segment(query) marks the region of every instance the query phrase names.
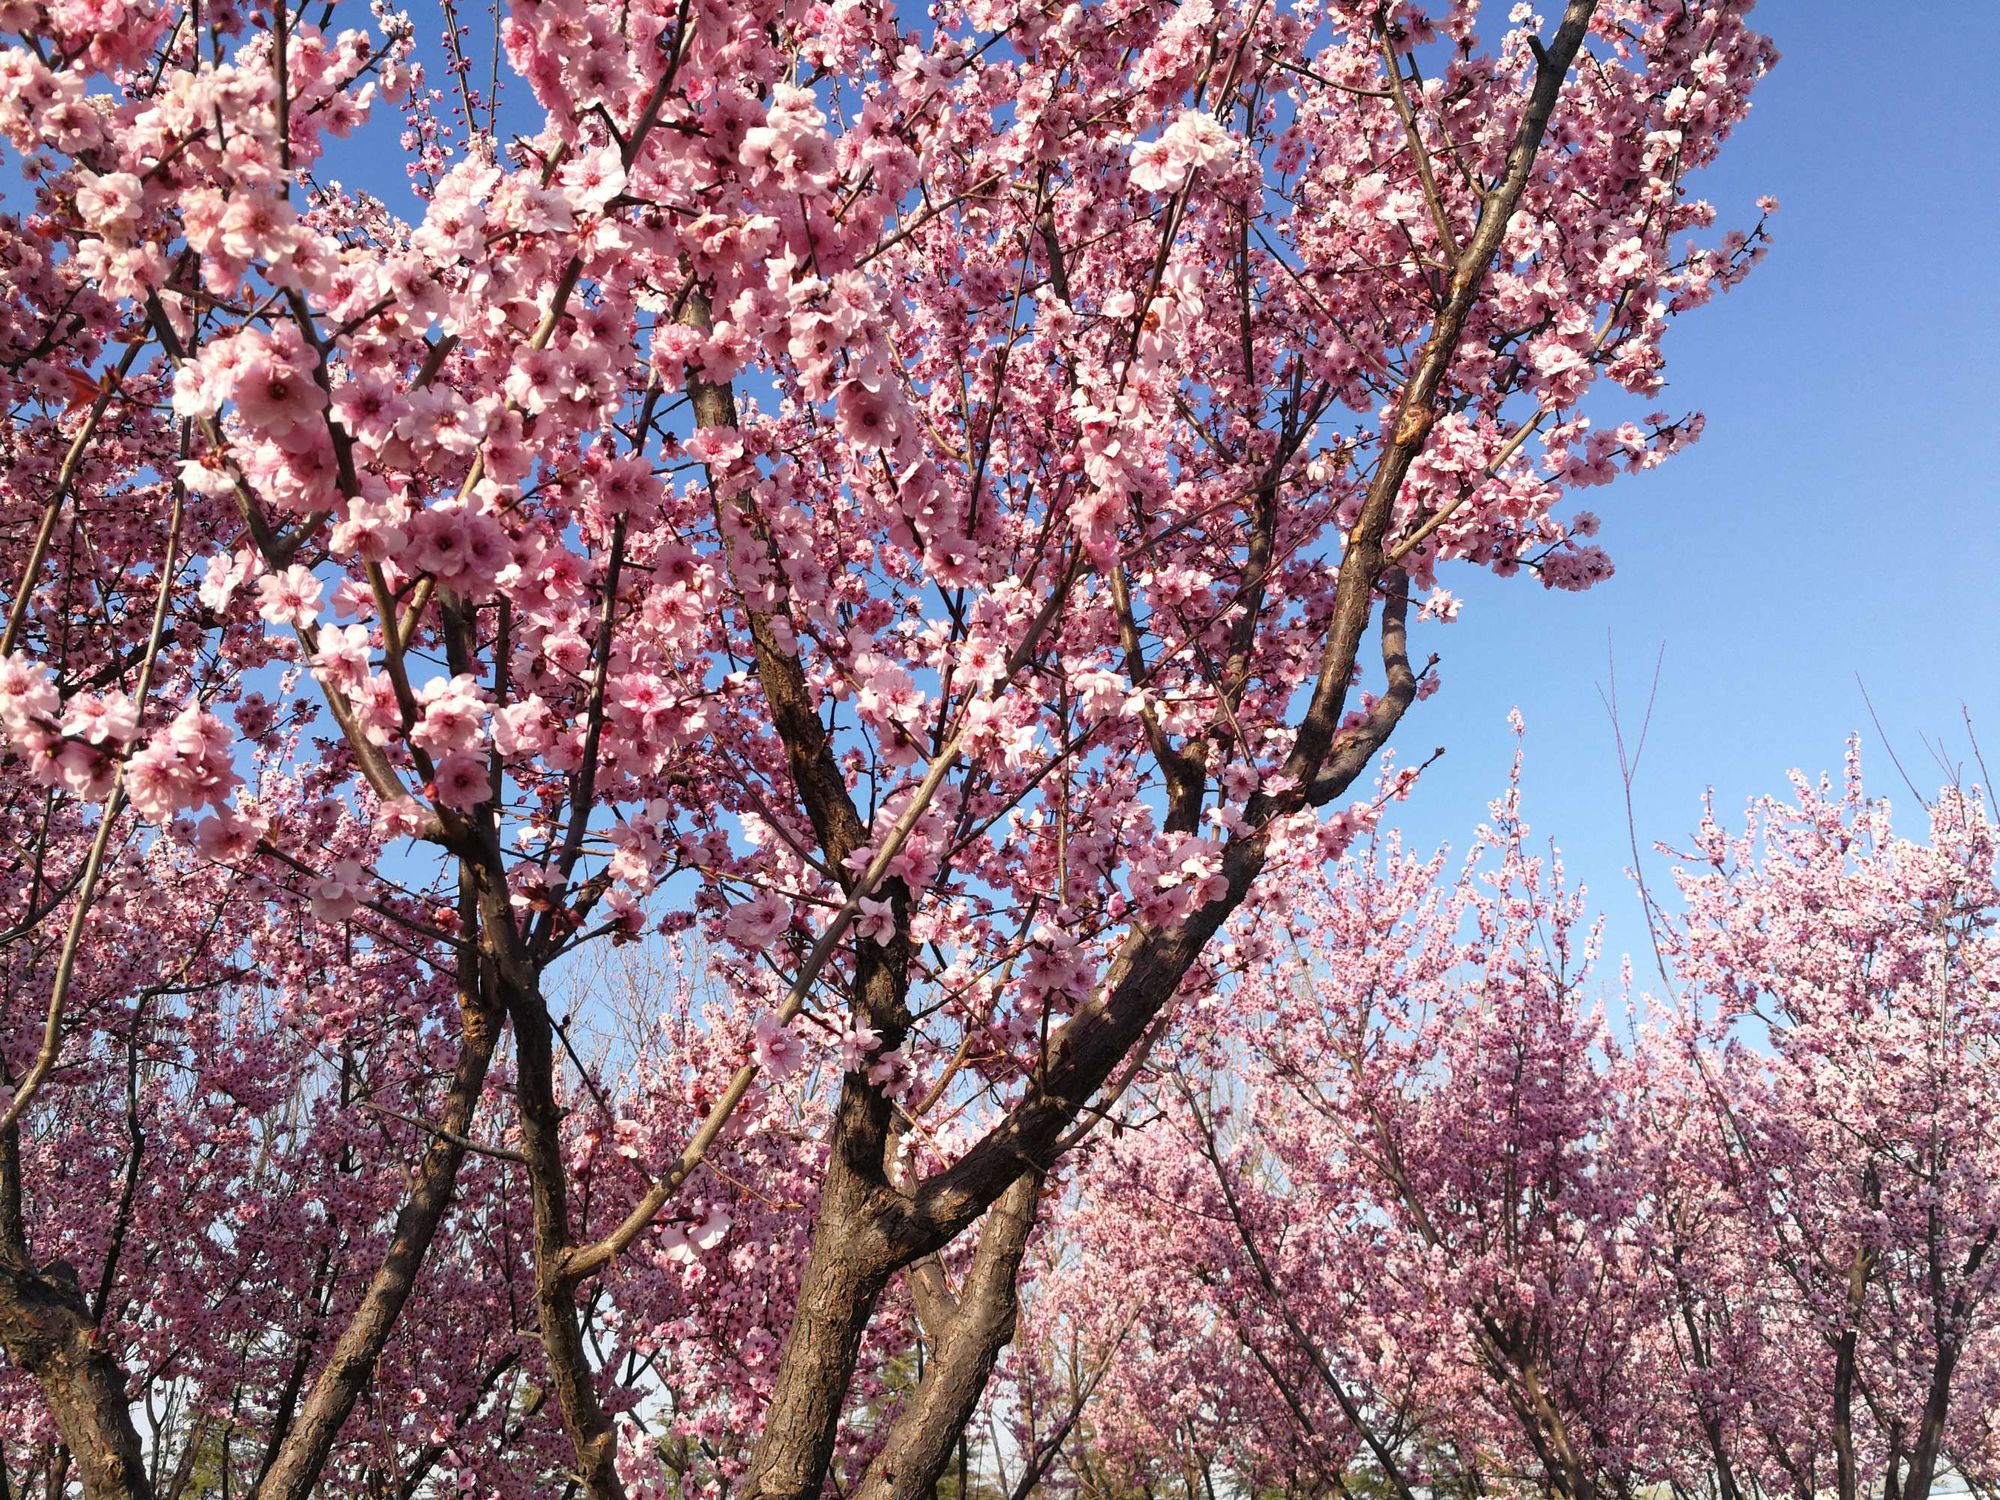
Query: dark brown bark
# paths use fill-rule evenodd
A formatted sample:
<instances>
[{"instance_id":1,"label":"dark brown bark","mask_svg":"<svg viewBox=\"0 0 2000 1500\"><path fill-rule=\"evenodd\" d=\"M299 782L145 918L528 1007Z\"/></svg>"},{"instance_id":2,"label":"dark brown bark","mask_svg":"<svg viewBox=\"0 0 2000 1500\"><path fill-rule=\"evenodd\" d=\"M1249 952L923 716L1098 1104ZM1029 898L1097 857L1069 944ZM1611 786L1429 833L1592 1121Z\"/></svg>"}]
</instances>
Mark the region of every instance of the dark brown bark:
<instances>
[{"instance_id":1,"label":"dark brown bark","mask_svg":"<svg viewBox=\"0 0 2000 1500\"><path fill-rule=\"evenodd\" d=\"M813 1443L793 1454L780 1439L772 1447L773 1472L811 1472L815 1492L826 1463L816 1435L835 1427L864 1332L882 1290L900 1263L878 1226L885 1200L894 1198L880 1171L892 1113L883 1095L850 1074L838 1105L834 1156L823 1190L811 1256L785 1355L826 1373L830 1387L780 1380L766 1432L813 1434ZM616 1433L598 1398L581 1335L565 1172L560 1151L561 1110L555 1098L553 1028L538 987L536 963L514 935L501 879L481 899L482 931L505 987L517 1046L517 1098L534 1211L537 1304L545 1353L586 1500L622 1500L624 1491L615 1469ZM744 601L759 679L798 793L832 872L850 888L857 877L845 861L866 840L867 828L849 794L799 661L770 612ZM893 1050L907 1033L908 893L900 880L884 880L879 889L897 914L897 934L888 944L860 944L855 957L852 1002L858 1015ZM737 417L731 388L694 379L688 391L698 427L733 426ZM693 288L681 315L696 327L708 326L706 294ZM771 564L769 558L731 558L738 580ZM608 612L598 654L608 653L611 625Z\"/></svg>"},{"instance_id":2,"label":"dark brown bark","mask_svg":"<svg viewBox=\"0 0 2000 1500\"><path fill-rule=\"evenodd\" d=\"M889 1189L861 1180L836 1153L829 1166L807 1264L753 1466L740 1500L813 1500L820 1493L830 1455L826 1438L835 1432L854 1372L861 1341L884 1287L899 1264L894 1247L882 1230L883 1206L879 1197Z\"/></svg>"},{"instance_id":3,"label":"dark brown bark","mask_svg":"<svg viewBox=\"0 0 2000 1500\"><path fill-rule=\"evenodd\" d=\"M1856 1330L1850 1327L1837 1339L1832 1404L1831 1441L1835 1451L1838 1500L1857 1500L1859 1484L1853 1437L1853 1398L1857 1336Z\"/></svg>"},{"instance_id":4,"label":"dark brown bark","mask_svg":"<svg viewBox=\"0 0 2000 1500\"><path fill-rule=\"evenodd\" d=\"M882 1171L892 1116L888 1100L857 1074L848 1074L837 1107L832 1151L801 1289L745 1497L817 1495L865 1329L892 1272L916 1257L903 1253L891 1230L903 1217L903 1200ZM829 870L851 890L857 877L846 861L867 839L867 828L849 793L795 650L782 643L797 633L788 619L782 633L764 601L762 579L783 576L772 557L731 555L731 569L751 634L758 677L802 807L807 813ZM909 895L901 880L887 879L878 890L896 915L896 930L890 942L857 944L850 1003L859 1020L878 1034L884 1050L899 1047L910 1024L904 1002L911 954L907 934ZM698 427L733 427L738 417L730 387L696 380L689 389ZM697 286L689 294L681 317L695 328L709 326L707 294ZM763 537L754 510L744 509L752 537Z\"/></svg>"},{"instance_id":5,"label":"dark brown bark","mask_svg":"<svg viewBox=\"0 0 2000 1500\"><path fill-rule=\"evenodd\" d=\"M125 1376L99 1339L98 1322L73 1270L64 1264L36 1268L26 1236L19 1125L0 1130L0 1345L13 1363L35 1376L66 1448L77 1455L77 1467L88 1500L152 1500L153 1492L127 1400Z\"/></svg>"},{"instance_id":6,"label":"dark brown bark","mask_svg":"<svg viewBox=\"0 0 2000 1500\"><path fill-rule=\"evenodd\" d=\"M1835 1341L1830 1438L1836 1462L1836 1500L1859 1500L1859 1474L1854 1442L1853 1419L1854 1399L1858 1360L1858 1318L1872 1270L1872 1256L1865 1248L1856 1250L1850 1264L1848 1291L1849 1325Z\"/></svg>"},{"instance_id":7,"label":"dark brown bark","mask_svg":"<svg viewBox=\"0 0 2000 1500\"><path fill-rule=\"evenodd\" d=\"M1938 1352L1918 1429L1918 1437L1909 1454L1906 1476L1899 1490L1889 1500L1929 1500L1942 1453L1945 1424L1949 1409L1951 1385L1960 1356L1960 1344L1949 1341Z\"/></svg>"},{"instance_id":8,"label":"dark brown bark","mask_svg":"<svg viewBox=\"0 0 2000 1500\"><path fill-rule=\"evenodd\" d=\"M968 1275L956 1298L939 1310L926 1367L917 1387L897 1412L885 1444L867 1470L851 1500L927 1500L945 1470L984 1389L999 1353L1013 1338L1018 1311L1017 1277L1035 1222L1041 1185L1038 1173L1021 1177L988 1213Z\"/></svg>"},{"instance_id":9,"label":"dark brown bark","mask_svg":"<svg viewBox=\"0 0 2000 1500\"><path fill-rule=\"evenodd\" d=\"M1484 1355L1494 1376L1502 1385L1519 1427L1538 1456L1551 1490L1563 1500L1596 1500L1599 1492L1594 1472L1571 1438L1567 1421L1547 1393L1540 1363L1515 1340L1500 1337L1488 1324L1483 1335Z\"/></svg>"},{"instance_id":10,"label":"dark brown bark","mask_svg":"<svg viewBox=\"0 0 2000 1500\"><path fill-rule=\"evenodd\" d=\"M87 1500L152 1500L153 1492L127 1402L124 1376L101 1343L85 1297L73 1277L50 1271L35 1272L12 1263L0 1263L0 1342L11 1360L35 1376L65 1444L72 1454Z\"/></svg>"},{"instance_id":11,"label":"dark brown bark","mask_svg":"<svg viewBox=\"0 0 2000 1500\"><path fill-rule=\"evenodd\" d=\"M1835 1358L1833 1377L1830 1441L1834 1449L1837 1500L1858 1500L1860 1485L1858 1463L1854 1445L1853 1412L1858 1363L1859 1327L1876 1258L1875 1252L1865 1245L1855 1248L1849 1264L1846 1292L1847 1327L1833 1342ZM1880 1207L1880 1182L1872 1161L1864 1168L1860 1196L1870 1208Z\"/></svg>"},{"instance_id":12,"label":"dark brown bark","mask_svg":"<svg viewBox=\"0 0 2000 1500\"><path fill-rule=\"evenodd\" d=\"M561 1151L561 1109L555 1097L554 1026L538 989L512 988L509 997L517 1054L516 1099L520 1115L523 1152L527 1159L533 1212L537 1307L542 1342L560 1413L575 1452L578 1476L585 1500L623 1500L624 1490L615 1470L616 1432L599 1399L572 1287L561 1269L572 1240L566 1177Z\"/></svg>"},{"instance_id":13,"label":"dark brown bark","mask_svg":"<svg viewBox=\"0 0 2000 1500\"><path fill-rule=\"evenodd\" d=\"M1934 1310L1937 1352L1916 1441L1910 1453L1908 1475L1898 1500L1928 1500L1943 1453L1945 1426L1950 1407L1952 1381L1963 1355L1970 1287L1963 1284L1948 1306ZM2000 1237L2000 1231L1989 1229L1969 1252L1958 1272L1962 1284L1972 1282ZM1936 1207L1932 1207L1933 1231L1931 1238L1931 1284L1933 1297L1943 1303L1946 1270L1935 1225Z\"/></svg>"}]
</instances>

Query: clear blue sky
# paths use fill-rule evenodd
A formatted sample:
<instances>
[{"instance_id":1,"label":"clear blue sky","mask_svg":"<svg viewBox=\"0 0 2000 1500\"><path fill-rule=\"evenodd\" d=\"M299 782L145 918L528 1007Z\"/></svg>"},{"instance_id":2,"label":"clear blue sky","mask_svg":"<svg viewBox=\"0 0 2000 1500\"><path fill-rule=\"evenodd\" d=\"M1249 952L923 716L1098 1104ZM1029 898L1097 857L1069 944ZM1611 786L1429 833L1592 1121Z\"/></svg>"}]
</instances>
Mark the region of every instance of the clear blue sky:
<instances>
[{"instance_id":1,"label":"clear blue sky","mask_svg":"<svg viewBox=\"0 0 2000 1500\"><path fill-rule=\"evenodd\" d=\"M1517 704L1527 720L1526 812L1537 833L1561 840L1571 873L1613 917L1607 940L1614 953L1644 944L1636 900L1621 876L1630 859L1615 751L1600 696L1610 635L1627 712L1636 719L1656 655L1665 648L1659 695L1635 801L1641 840L1675 840L1694 825L1706 786L1733 820L1752 794L1783 791L1788 768L1839 771L1846 735L1862 730L1870 789L1892 795L1911 833L1922 823L1869 720L1857 673L1913 780L1928 794L1943 779L1923 742L1941 736L1961 750L1960 702L1970 709L1993 767L2000 771L2000 530L1994 513L2000 328L1993 277L2000 258L2000 2L1967 0L1937 11L1867 0L1764 0L1753 17L1784 54L1745 123L1698 186L1735 223L1760 192L1780 198L1772 251L1743 286L1678 323L1667 342L1670 389L1660 405L1708 412L1703 440L1656 471L1587 493L1619 571L1585 596L1549 593L1525 577L1481 586L1465 573L1443 580L1468 600L1458 625L1426 628L1417 650L1442 653L1442 690L1407 719L1398 737L1406 760L1448 746L1400 822L1414 840L1459 845L1505 778L1513 747L1506 712Z\"/></svg>"}]
</instances>

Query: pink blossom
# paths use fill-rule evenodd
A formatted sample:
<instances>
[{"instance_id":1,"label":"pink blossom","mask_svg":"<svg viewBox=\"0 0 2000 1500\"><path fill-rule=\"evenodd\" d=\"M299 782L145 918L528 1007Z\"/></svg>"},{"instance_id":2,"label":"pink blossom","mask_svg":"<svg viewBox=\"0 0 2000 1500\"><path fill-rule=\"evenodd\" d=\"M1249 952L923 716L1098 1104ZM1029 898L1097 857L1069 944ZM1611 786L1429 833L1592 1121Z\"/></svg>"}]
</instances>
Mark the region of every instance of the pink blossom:
<instances>
[{"instance_id":1,"label":"pink blossom","mask_svg":"<svg viewBox=\"0 0 2000 1500\"><path fill-rule=\"evenodd\" d=\"M53 720L61 705L53 673L49 667L18 652L0 658L0 725L17 734L35 720Z\"/></svg>"},{"instance_id":2,"label":"pink blossom","mask_svg":"<svg viewBox=\"0 0 2000 1500\"><path fill-rule=\"evenodd\" d=\"M748 130L743 137L741 159L747 168L770 172L787 191L809 190L823 183L832 170L832 150L822 130L826 120L811 92L781 83L775 87L764 124Z\"/></svg>"},{"instance_id":3,"label":"pink blossom","mask_svg":"<svg viewBox=\"0 0 2000 1500\"><path fill-rule=\"evenodd\" d=\"M661 1248L670 1258L684 1263L691 1262L700 1254L714 1248L723 1240L732 1224L731 1216L720 1206L711 1206L700 1219L684 1223L670 1224L660 1233Z\"/></svg>"},{"instance_id":4,"label":"pink blossom","mask_svg":"<svg viewBox=\"0 0 2000 1500\"><path fill-rule=\"evenodd\" d=\"M504 758L514 759L535 754L547 749L553 741L554 725L548 705L535 693L521 700L507 705L494 712L492 732L495 746Z\"/></svg>"},{"instance_id":5,"label":"pink blossom","mask_svg":"<svg viewBox=\"0 0 2000 1500\"><path fill-rule=\"evenodd\" d=\"M625 187L626 173L615 147L601 147L572 157L563 167L557 178L572 205L586 213L601 212Z\"/></svg>"},{"instance_id":6,"label":"pink blossom","mask_svg":"<svg viewBox=\"0 0 2000 1500\"><path fill-rule=\"evenodd\" d=\"M330 924L339 924L351 917L367 893L368 885L367 873L357 861L343 860L335 864L327 875L311 883L309 890L311 908L315 919Z\"/></svg>"},{"instance_id":7,"label":"pink blossom","mask_svg":"<svg viewBox=\"0 0 2000 1500\"><path fill-rule=\"evenodd\" d=\"M767 1015L759 1018L753 1029L752 1057L759 1068L775 1079L782 1079L791 1075L804 1061L806 1053L804 1043L790 1027L779 1022L775 1016Z\"/></svg>"},{"instance_id":8,"label":"pink blossom","mask_svg":"<svg viewBox=\"0 0 2000 1500\"><path fill-rule=\"evenodd\" d=\"M730 907L723 927L731 941L751 950L761 950L769 947L789 928L792 917L792 906L772 891L760 891L748 901Z\"/></svg>"},{"instance_id":9,"label":"pink blossom","mask_svg":"<svg viewBox=\"0 0 2000 1500\"><path fill-rule=\"evenodd\" d=\"M896 933L895 916L890 902L863 897L858 903L858 913L852 925L859 939L885 945L893 941Z\"/></svg>"},{"instance_id":10,"label":"pink blossom","mask_svg":"<svg viewBox=\"0 0 2000 1500\"><path fill-rule=\"evenodd\" d=\"M138 721L137 707L125 693L113 691L102 695L80 694L71 700L61 726L64 734L83 738L93 745L110 744L117 747L128 743L136 733Z\"/></svg>"},{"instance_id":11,"label":"pink blossom","mask_svg":"<svg viewBox=\"0 0 2000 1500\"><path fill-rule=\"evenodd\" d=\"M899 1051L877 1053L877 1059L867 1070L867 1080L889 1098L900 1098L906 1095L914 1084L915 1078L911 1060L906 1052Z\"/></svg>"},{"instance_id":12,"label":"pink blossom","mask_svg":"<svg viewBox=\"0 0 2000 1500\"><path fill-rule=\"evenodd\" d=\"M1160 138L1133 148L1130 160L1131 181L1142 192L1177 192L1195 172L1232 154L1238 143L1212 115L1202 110L1185 110L1179 113Z\"/></svg>"},{"instance_id":13,"label":"pink blossom","mask_svg":"<svg viewBox=\"0 0 2000 1500\"><path fill-rule=\"evenodd\" d=\"M460 750L447 755L437 763L433 780L436 799L440 806L467 813L491 799L492 792L488 768L483 758L468 751Z\"/></svg>"},{"instance_id":14,"label":"pink blossom","mask_svg":"<svg viewBox=\"0 0 2000 1500\"><path fill-rule=\"evenodd\" d=\"M411 741L435 755L446 755L471 748L481 739L488 706L481 685L468 674L458 674L449 679L433 679L424 685L419 695L420 721L411 733Z\"/></svg>"},{"instance_id":15,"label":"pink blossom","mask_svg":"<svg viewBox=\"0 0 2000 1500\"><path fill-rule=\"evenodd\" d=\"M76 200L78 211L87 225L108 239L117 241L128 240L137 229L143 206L143 187L139 177L127 171L99 175L94 174L77 189Z\"/></svg>"},{"instance_id":16,"label":"pink blossom","mask_svg":"<svg viewBox=\"0 0 2000 1500\"><path fill-rule=\"evenodd\" d=\"M227 611L241 587L257 574L258 566L255 554L246 548L232 553L218 553L208 560L198 598L205 607L219 614Z\"/></svg>"},{"instance_id":17,"label":"pink blossom","mask_svg":"<svg viewBox=\"0 0 2000 1500\"><path fill-rule=\"evenodd\" d=\"M870 1064L870 1060L881 1044L881 1037L877 1031L864 1025L856 1024L841 1032L839 1038L839 1059L842 1072L857 1072L865 1070Z\"/></svg>"},{"instance_id":18,"label":"pink blossom","mask_svg":"<svg viewBox=\"0 0 2000 1500\"><path fill-rule=\"evenodd\" d=\"M842 433L862 446L870 448L889 448L895 443L897 426L895 405L886 391L872 391L858 381L849 381L841 386L837 399L838 420Z\"/></svg>"},{"instance_id":19,"label":"pink blossom","mask_svg":"<svg viewBox=\"0 0 2000 1500\"><path fill-rule=\"evenodd\" d=\"M350 694L357 690L369 675L371 661L370 631L364 625L323 627L317 634L318 648L313 658L314 668L327 683L342 692Z\"/></svg>"},{"instance_id":20,"label":"pink blossom","mask_svg":"<svg viewBox=\"0 0 2000 1500\"><path fill-rule=\"evenodd\" d=\"M1854 820L1821 805L1784 831L1812 877L1735 876L1762 928L1695 893L1676 1045L1611 1054L1575 1004L1588 946L1549 867L1487 849L1501 883L1462 891L1442 865L1326 870L1423 789L1399 719L1440 677L1399 678L1392 590L1341 577L1340 557L1396 557L1431 633L1458 572L1580 588L1611 568L1572 492L1654 466L1699 435L1698 416L1627 419L1667 383L1668 328L1747 276L1767 243L1759 213L1701 185L1774 55L1738 6L1600 0L1587 30L1472 4L968 4L938 12L851 0L737 6L530 0L451 21L148 0L0 0L0 108L9 655L0 665L0 861L22 1242L86 1293L88 1361L68 1317L0 1313L0 1399L22 1479L124 1466L332 1493L663 1494L765 1487L778 1438L817 1455L780 1487L879 1491L908 1431L910 1372L955 1336L918 1319L913 1255L970 1302L1003 1290L1021 1207L1035 1208L1009 1346L969 1421L1005 1455L1038 1447L1086 1380L1099 1383L1039 1479L1047 1490L1323 1491L1770 1494L1820 1475L1837 1286L1771 1263L1783 1238L1849 1256L1861 1211L1834 1121L1910 1149L1903 1122L1944 1118L1914 1015L1950 976L1902 907L1977 895L1939 859L1843 881L1808 833ZM1883 1175L1881 1297L1855 1318L1858 1452L1904 1421L1897 1493L1914 1500L1927 1313L1904 1189ZM1729 1074L1793 1196L1763 1192L1673 1068L1697 1049ZM1940 1451L1975 1470L1999 1378L1980 1322ZM1721 1223L1734 1251L1690 1245L1699 1336L1666 1318L1668 1229ZM1806 1023L1728 1051L1701 1028L1774 995ZM783 1362L804 1289L839 1335L841 1359ZM819 1419L759 1445L779 1366ZM1980 868L1990 835L1958 814L1935 825L1960 868ZM1518 1425L1526 1389L1576 1420L1539 1446ZM1447 266L1429 193L1462 251L1484 223L1497 252ZM1730 1484L1701 1469L1714 1431L1749 1455ZM156 1423L65 1387L86 1365ZM1905 985L1849 1028L1800 979L1851 1005ZM54 1067L23 1073L60 998ZM1260 1276L1223 1189L1272 1250ZM1880 1075L1904 1106L1849 1109ZM102 821L120 774L138 817ZM701 1140L701 1171L655 1176ZM1886 963L1841 966L1887 933Z\"/></svg>"},{"instance_id":21,"label":"pink blossom","mask_svg":"<svg viewBox=\"0 0 2000 1500\"><path fill-rule=\"evenodd\" d=\"M267 433L284 444L296 429L317 421L328 400L309 372L298 365L289 352L263 340L249 340L242 363L234 370L229 391L243 420L258 431Z\"/></svg>"},{"instance_id":22,"label":"pink blossom","mask_svg":"<svg viewBox=\"0 0 2000 1500\"><path fill-rule=\"evenodd\" d=\"M304 565L292 564L280 573L266 575L258 580L259 601L258 614L268 622L303 629L311 626L317 618L323 590L320 581Z\"/></svg>"}]
</instances>

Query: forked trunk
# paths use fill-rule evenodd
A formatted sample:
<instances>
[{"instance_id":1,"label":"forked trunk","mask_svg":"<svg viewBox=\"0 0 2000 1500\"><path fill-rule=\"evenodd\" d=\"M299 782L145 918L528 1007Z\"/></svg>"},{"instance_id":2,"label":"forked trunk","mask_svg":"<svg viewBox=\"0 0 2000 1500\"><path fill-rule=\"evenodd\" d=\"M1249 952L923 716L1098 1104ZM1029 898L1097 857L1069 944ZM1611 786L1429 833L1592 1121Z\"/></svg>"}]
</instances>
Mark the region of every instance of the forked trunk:
<instances>
[{"instance_id":1,"label":"forked trunk","mask_svg":"<svg viewBox=\"0 0 2000 1500\"><path fill-rule=\"evenodd\" d=\"M1041 1183L1039 1173L1021 1177L990 1211L964 1285L953 1304L945 1308L942 1326L932 1331L930 1358L920 1382L897 1413L884 1446L869 1467L852 1500L926 1500L934 1491L975 1409L1000 1352L1013 1338L1018 1310L1017 1276L1035 1221Z\"/></svg>"},{"instance_id":2,"label":"forked trunk","mask_svg":"<svg viewBox=\"0 0 2000 1500\"><path fill-rule=\"evenodd\" d=\"M10 1359L35 1376L63 1440L72 1454L87 1500L153 1500L154 1493L131 1416L122 1372L101 1344L86 1299L73 1278L0 1264L0 1342Z\"/></svg>"},{"instance_id":3,"label":"forked trunk","mask_svg":"<svg viewBox=\"0 0 2000 1500\"><path fill-rule=\"evenodd\" d=\"M830 1166L802 1285L750 1475L740 1500L817 1500L832 1455L840 1415L854 1375L862 1339L897 1260L877 1226L880 1211L869 1199L870 1190L835 1153Z\"/></svg>"}]
</instances>

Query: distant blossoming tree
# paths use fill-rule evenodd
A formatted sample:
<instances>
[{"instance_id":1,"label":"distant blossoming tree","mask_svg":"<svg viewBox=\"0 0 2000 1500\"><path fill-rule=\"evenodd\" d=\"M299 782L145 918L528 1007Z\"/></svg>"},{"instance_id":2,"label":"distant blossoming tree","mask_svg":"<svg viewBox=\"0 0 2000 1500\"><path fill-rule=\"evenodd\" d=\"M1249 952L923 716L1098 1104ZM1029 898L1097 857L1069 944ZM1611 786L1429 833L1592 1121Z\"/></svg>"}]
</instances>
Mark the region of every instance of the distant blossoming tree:
<instances>
[{"instance_id":1,"label":"distant blossoming tree","mask_svg":"<svg viewBox=\"0 0 2000 1500\"><path fill-rule=\"evenodd\" d=\"M2000 1368L2000 1152L1985 1112L2000 1075L2000 881L1993 818L1974 793L1948 788L1930 809L1926 842L1899 837L1852 767L1845 788L1798 779L1794 802L1760 801L1741 835L1706 819L1679 879L1685 903L1658 933L1671 999L1623 1039L1590 997L1592 944L1557 864L1532 854L1512 795L1458 872L1388 847L1295 889L1271 952L1161 1050L1151 1123L1093 1148L1060 1260L1042 1279L1012 1391L1061 1390L1053 1348L1096 1377L1089 1459L1132 1483L1167 1484L1190 1467L1271 1491L1484 1494L1505 1483L1564 1500L1674 1492L1712 1497L1930 1496L1949 1475L1985 1491L2000 1477L1992 1420ZM1064 1409L1047 1394L1015 1396L1014 1411Z\"/></svg>"},{"instance_id":2,"label":"distant blossoming tree","mask_svg":"<svg viewBox=\"0 0 2000 1500\"><path fill-rule=\"evenodd\" d=\"M279 3L3 0L0 123L19 168L1 229L1 693L6 1104L0 1108L0 1346L34 1384L48 1477L68 1463L89 1495L142 1495L223 1473L264 1500L303 1496L332 1471L543 1492L558 1471L594 1500L652 1488L674 1443L753 1498L816 1495L840 1452L868 1498L927 1494L1013 1325L1013 1286L1046 1183L1122 1091L1182 996L1213 988L1224 924L1275 881L1339 854L1376 805L1339 806L1435 676L1410 655L1410 614L1450 617L1449 562L1580 589L1610 571L1569 491L1655 464L1698 432L1693 415L1592 422L1597 387L1657 397L1666 324L1739 278L1762 251L1761 218L1725 235L1685 181L1715 156L1773 55L1736 0L1581 0L1483 28L1471 0L939 5L920 37L883 0L517 0L493 29ZM615 1036L568 958L657 929L708 956ZM842 1449L842 1409L907 1330L900 1277L924 1331L924 1369L863 1446ZM408 168L409 214L360 183L385 158ZM180 1449L144 1440L132 1413L186 1416Z\"/></svg>"}]
</instances>

